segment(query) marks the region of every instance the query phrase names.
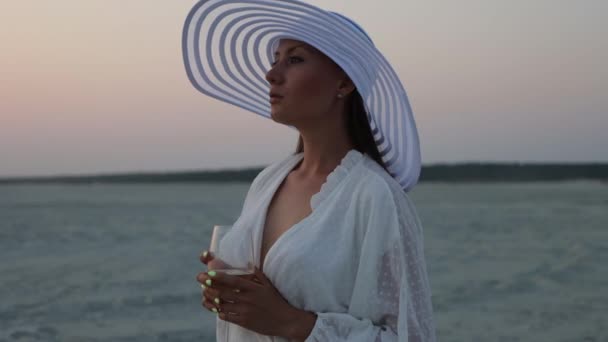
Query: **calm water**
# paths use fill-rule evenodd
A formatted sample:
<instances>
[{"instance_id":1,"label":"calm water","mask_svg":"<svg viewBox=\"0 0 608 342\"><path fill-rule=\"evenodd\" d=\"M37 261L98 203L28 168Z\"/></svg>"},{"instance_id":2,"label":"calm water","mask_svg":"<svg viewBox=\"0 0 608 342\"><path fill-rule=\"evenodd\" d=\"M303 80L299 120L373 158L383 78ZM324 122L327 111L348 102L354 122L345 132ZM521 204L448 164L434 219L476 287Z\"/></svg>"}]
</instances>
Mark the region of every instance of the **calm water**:
<instances>
[{"instance_id":1,"label":"calm water","mask_svg":"<svg viewBox=\"0 0 608 342\"><path fill-rule=\"evenodd\" d=\"M200 305L200 288L194 277L203 268L198 259L199 252L208 246L211 227L215 224L231 224L238 216L249 184L199 184L173 185L38 185L0 186L0 341L214 341L215 316ZM608 341L608 186L593 182L564 183L470 184L419 184L411 194L425 228L425 245L439 341Z\"/></svg>"}]
</instances>

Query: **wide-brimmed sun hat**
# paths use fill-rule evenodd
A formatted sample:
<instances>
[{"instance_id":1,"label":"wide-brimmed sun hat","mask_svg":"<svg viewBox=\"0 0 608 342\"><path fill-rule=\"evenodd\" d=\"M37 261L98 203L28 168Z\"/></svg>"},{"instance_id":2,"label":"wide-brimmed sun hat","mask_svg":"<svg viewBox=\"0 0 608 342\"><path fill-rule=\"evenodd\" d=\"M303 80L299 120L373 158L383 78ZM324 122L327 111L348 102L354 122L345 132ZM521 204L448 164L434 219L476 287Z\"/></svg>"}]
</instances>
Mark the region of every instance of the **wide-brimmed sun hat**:
<instances>
[{"instance_id":1,"label":"wide-brimmed sun hat","mask_svg":"<svg viewBox=\"0 0 608 342\"><path fill-rule=\"evenodd\" d=\"M184 62L187 74L194 87L204 94L271 119L269 96L270 83L264 78L273 60L274 53L281 39L290 39L302 41L316 48L334 61L349 76L364 101L368 114L368 120L378 149L391 176L408 192L417 183L421 168L420 145L416 126L405 90L395 71L364 30L352 20L338 13L327 11L301 1L291 0L200 0L191 10L186 19L183 30L182 47Z\"/></svg>"}]
</instances>

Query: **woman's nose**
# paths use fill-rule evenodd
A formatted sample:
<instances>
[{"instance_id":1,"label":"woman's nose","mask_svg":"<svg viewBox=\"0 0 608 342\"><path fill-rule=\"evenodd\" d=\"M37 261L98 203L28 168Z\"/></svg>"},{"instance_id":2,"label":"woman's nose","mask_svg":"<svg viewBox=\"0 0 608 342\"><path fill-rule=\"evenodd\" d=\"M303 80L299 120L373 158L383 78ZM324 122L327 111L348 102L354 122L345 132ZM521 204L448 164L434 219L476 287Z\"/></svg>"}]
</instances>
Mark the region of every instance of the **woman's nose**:
<instances>
[{"instance_id":1,"label":"woman's nose","mask_svg":"<svg viewBox=\"0 0 608 342\"><path fill-rule=\"evenodd\" d=\"M283 76L280 70L279 64L278 63L274 66L273 66L267 71L266 76L266 80L271 84L276 84L282 82L283 78Z\"/></svg>"}]
</instances>

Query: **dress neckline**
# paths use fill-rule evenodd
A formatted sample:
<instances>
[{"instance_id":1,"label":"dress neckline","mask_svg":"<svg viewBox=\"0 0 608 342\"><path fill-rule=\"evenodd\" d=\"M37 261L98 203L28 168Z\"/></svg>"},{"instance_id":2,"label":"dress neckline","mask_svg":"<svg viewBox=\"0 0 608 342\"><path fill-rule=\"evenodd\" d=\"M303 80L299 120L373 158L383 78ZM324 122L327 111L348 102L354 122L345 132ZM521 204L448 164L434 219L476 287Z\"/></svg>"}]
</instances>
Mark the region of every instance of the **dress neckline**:
<instances>
[{"instance_id":1,"label":"dress neckline","mask_svg":"<svg viewBox=\"0 0 608 342\"><path fill-rule=\"evenodd\" d=\"M349 173L352 168L361 160L364 158L365 155L355 149L350 149L345 155L335 169L330 172L326 178L325 182L321 186L319 191L311 197L310 204L312 210L314 211L329 195ZM286 173L281 178L281 183L298 164L303 158L304 153L302 152L296 154Z\"/></svg>"},{"instance_id":2,"label":"dress neckline","mask_svg":"<svg viewBox=\"0 0 608 342\"><path fill-rule=\"evenodd\" d=\"M350 149L333 171L328 174L325 181L321 186L319 191L311 197L310 204L312 210L314 211L333 191L350 172L353 167L363 158L363 154L354 149Z\"/></svg>"},{"instance_id":3,"label":"dress neckline","mask_svg":"<svg viewBox=\"0 0 608 342\"><path fill-rule=\"evenodd\" d=\"M261 269L266 270L266 266L269 258L278 247L284 238L295 231L298 227L312 219L315 215L319 206L333 191L350 172L358 162L364 158L364 154L354 149L350 149L342 159L338 166L327 176L326 180L321 186L319 192L315 194L311 197L310 204L312 211L310 214L283 232L274 242L267 251L263 261L261 261L261 250L267 215L271 201L279 187L303 158L303 152L296 154L287 164L286 170L284 170L273 185L271 193L266 200L262 209L262 218L260 224L260 230L256 243L258 259L258 265L260 265Z\"/></svg>"}]
</instances>

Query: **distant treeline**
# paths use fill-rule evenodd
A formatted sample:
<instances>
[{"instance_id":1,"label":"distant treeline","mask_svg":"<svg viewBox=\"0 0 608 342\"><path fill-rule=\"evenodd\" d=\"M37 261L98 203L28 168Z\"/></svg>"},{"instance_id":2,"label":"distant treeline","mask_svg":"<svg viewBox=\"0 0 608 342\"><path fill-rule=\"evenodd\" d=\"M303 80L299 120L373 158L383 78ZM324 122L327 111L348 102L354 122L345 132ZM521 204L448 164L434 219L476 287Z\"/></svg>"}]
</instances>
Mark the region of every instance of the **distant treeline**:
<instances>
[{"instance_id":1,"label":"distant treeline","mask_svg":"<svg viewBox=\"0 0 608 342\"><path fill-rule=\"evenodd\" d=\"M515 181L553 181L576 180L597 180L608 181L608 164L593 163L585 164L549 164L517 163L465 163L461 164L448 165L442 164L422 167L420 181L440 181L451 182L482 181L500 182Z\"/></svg>"},{"instance_id":2,"label":"distant treeline","mask_svg":"<svg viewBox=\"0 0 608 342\"><path fill-rule=\"evenodd\" d=\"M420 182L507 182L585 180L600 180L608 183L608 163L572 164L490 163L462 163L460 164L442 164L423 166L420 178ZM189 182L251 182L263 168L249 168L236 170L200 171L159 173L137 173L97 175L34 177L0 178L0 184L35 183L162 183Z\"/></svg>"}]
</instances>

